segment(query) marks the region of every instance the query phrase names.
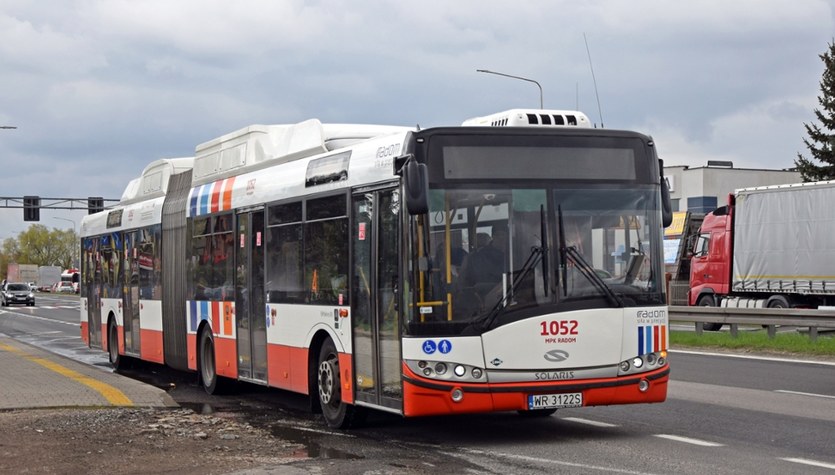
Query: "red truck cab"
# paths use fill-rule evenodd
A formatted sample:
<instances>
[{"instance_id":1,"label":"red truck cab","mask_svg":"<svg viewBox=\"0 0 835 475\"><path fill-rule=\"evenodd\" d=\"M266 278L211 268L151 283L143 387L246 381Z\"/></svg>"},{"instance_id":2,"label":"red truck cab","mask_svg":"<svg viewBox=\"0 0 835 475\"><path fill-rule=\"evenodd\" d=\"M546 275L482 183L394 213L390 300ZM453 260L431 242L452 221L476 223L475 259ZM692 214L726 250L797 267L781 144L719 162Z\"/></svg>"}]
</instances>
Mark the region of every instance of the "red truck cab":
<instances>
[{"instance_id":1,"label":"red truck cab","mask_svg":"<svg viewBox=\"0 0 835 475\"><path fill-rule=\"evenodd\" d=\"M691 260L690 289L688 293L688 304L692 306L718 306L720 300L719 296L726 295L730 292L730 278L732 267L732 251L733 195L729 199L729 205L721 207L706 215L700 229L700 234L696 242Z\"/></svg>"}]
</instances>

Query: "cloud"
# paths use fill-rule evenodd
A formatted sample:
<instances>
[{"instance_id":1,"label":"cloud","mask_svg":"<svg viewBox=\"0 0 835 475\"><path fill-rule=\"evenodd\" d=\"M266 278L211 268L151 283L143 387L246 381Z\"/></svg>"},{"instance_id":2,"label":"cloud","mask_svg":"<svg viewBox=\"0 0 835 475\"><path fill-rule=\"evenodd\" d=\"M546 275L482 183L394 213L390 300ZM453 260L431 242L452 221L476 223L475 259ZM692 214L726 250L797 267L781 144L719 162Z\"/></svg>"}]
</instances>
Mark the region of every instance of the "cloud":
<instances>
[{"instance_id":1,"label":"cloud","mask_svg":"<svg viewBox=\"0 0 835 475\"><path fill-rule=\"evenodd\" d=\"M0 7L0 89L0 125L17 125L17 131L0 131L0 166L26 165L0 176L0 186L8 196L65 192L118 198L129 180L155 158L191 155L198 144L253 123L293 123L313 117L326 121L430 126L458 124L466 118L515 107L539 107L539 90L532 84L474 71L488 69L535 79L541 84L546 108L583 109L595 123L653 134L667 163L698 165L709 159L731 160L738 166L785 169L802 148L802 123L812 121L823 66L819 58L835 31L832 2L811 0L725 1L700 0L674 5L658 0L614 1L610 0L574 1L427 0L423 2L319 0L181 1L79 0L44 4L28 0L6 0ZM0 223L10 229L25 227L17 218L2 212Z\"/></svg>"}]
</instances>

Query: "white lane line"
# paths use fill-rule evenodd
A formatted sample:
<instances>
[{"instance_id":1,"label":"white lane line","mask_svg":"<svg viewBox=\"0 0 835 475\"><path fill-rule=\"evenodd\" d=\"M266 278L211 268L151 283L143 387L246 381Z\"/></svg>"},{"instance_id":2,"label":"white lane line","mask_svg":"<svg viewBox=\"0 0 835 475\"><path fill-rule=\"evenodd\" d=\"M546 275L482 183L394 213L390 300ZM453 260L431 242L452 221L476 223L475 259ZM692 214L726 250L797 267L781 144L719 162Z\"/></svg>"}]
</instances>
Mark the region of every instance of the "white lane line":
<instances>
[{"instance_id":1,"label":"white lane line","mask_svg":"<svg viewBox=\"0 0 835 475\"><path fill-rule=\"evenodd\" d=\"M756 360L791 363L812 364L835 366L835 362L829 361L806 360L785 358L780 358L760 356L723 353L707 352L686 350L674 349L670 349L669 353L675 353L696 355L709 356L715 356L732 358Z\"/></svg>"},{"instance_id":2,"label":"white lane line","mask_svg":"<svg viewBox=\"0 0 835 475\"><path fill-rule=\"evenodd\" d=\"M552 465L579 468L584 471L595 471L634 475L649 475L649 473L610 467L601 466L543 458L481 450L477 449L461 448L460 451L475 455L519 460L547 465ZM460 458L462 454L451 452L444 452L448 455Z\"/></svg>"},{"instance_id":3,"label":"white lane line","mask_svg":"<svg viewBox=\"0 0 835 475\"><path fill-rule=\"evenodd\" d=\"M74 326L80 327L80 322L78 321L73 322L69 322L48 318L43 317L35 315L27 314L18 312L6 311L8 313L19 316L25 318L29 318L48 322Z\"/></svg>"},{"instance_id":4,"label":"white lane line","mask_svg":"<svg viewBox=\"0 0 835 475\"><path fill-rule=\"evenodd\" d=\"M687 443L700 446L709 447L719 447L723 446L723 444L712 442L691 438L679 436L664 434L655 434L655 437L657 437L675 441Z\"/></svg>"},{"instance_id":5,"label":"white lane line","mask_svg":"<svg viewBox=\"0 0 835 475\"><path fill-rule=\"evenodd\" d=\"M819 467L831 469L835 470L835 464L832 464L813 460L798 458L781 458L781 460L801 464Z\"/></svg>"},{"instance_id":6,"label":"white lane line","mask_svg":"<svg viewBox=\"0 0 835 475\"><path fill-rule=\"evenodd\" d=\"M833 399L835 399L835 396L831 395L818 394L787 390L774 390L774 392L781 393L798 395L814 397Z\"/></svg>"},{"instance_id":7,"label":"white lane line","mask_svg":"<svg viewBox=\"0 0 835 475\"><path fill-rule=\"evenodd\" d=\"M618 427L617 425L608 423L590 420L581 418L571 417L565 417L561 419L563 420L570 421L597 427Z\"/></svg>"}]
</instances>

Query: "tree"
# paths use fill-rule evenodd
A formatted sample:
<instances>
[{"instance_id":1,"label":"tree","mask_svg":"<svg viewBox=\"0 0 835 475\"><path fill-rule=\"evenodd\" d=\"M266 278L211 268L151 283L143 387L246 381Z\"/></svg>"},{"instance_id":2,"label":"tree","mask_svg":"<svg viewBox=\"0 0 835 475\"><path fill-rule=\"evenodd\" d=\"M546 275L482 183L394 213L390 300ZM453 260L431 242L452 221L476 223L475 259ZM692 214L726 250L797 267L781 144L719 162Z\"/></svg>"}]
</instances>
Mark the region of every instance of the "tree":
<instances>
[{"instance_id":1,"label":"tree","mask_svg":"<svg viewBox=\"0 0 835 475\"><path fill-rule=\"evenodd\" d=\"M78 239L74 230L60 230L54 228L50 230L41 224L34 224L18 235L17 239L8 238L3 241L2 248L0 252L0 275L6 276L9 263L26 264L34 264L39 266L56 265L66 269L72 267L74 258L77 254L76 248L79 246Z\"/></svg>"},{"instance_id":2,"label":"tree","mask_svg":"<svg viewBox=\"0 0 835 475\"><path fill-rule=\"evenodd\" d=\"M835 40L829 44L828 51L818 56L824 62L825 68L820 83L821 93L818 97L819 108L814 109L814 114L821 125L804 123L808 137L804 139L804 143L810 152L812 158L808 159L799 153L795 162L796 168L801 174L802 179L807 182L835 179ZM820 161L821 165L815 163Z\"/></svg>"}]
</instances>

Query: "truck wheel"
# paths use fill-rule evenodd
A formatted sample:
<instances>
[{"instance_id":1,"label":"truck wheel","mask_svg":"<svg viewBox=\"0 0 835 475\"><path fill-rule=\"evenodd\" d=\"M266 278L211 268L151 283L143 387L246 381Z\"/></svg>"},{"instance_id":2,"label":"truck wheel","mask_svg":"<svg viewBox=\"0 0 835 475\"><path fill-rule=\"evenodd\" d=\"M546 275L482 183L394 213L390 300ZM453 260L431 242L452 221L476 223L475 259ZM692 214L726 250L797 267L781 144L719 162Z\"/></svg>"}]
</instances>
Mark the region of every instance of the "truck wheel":
<instances>
[{"instance_id":1,"label":"truck wheel","mask_svg":"<svg viewBox=\"0 0 835 475\"><path fill-rule=\"evenodd\" d=\"M791 307L788 301L785 296L779 295L775 295L770 298L767 303L767 308L791 308Z\"/></svg>"},{"instance_id":2,"label":"truck wheel","mask_svg":"<svg viewBox=\"0 0 835 475\"><path fill-rule=\"evenodd\" d=\"M716 305L715 298L711 295L704 295L699 298L697 302L697 306L708 307L715 307ZM722 328L723 324L721 323L703 323L703 329L706 331L718 331Z\"/></svg>"}]
</instances>

